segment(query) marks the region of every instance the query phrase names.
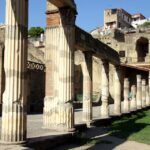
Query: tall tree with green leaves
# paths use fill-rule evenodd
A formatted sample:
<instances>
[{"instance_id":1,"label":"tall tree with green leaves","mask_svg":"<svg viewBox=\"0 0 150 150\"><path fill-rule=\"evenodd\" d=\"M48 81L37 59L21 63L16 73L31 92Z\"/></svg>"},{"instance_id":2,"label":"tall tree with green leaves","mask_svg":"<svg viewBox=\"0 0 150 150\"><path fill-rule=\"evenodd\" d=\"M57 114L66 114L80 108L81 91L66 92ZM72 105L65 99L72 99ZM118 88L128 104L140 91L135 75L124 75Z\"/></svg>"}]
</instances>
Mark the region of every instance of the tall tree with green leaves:
<instances>
[{"instance_id":1,"label":"tall tree with green leaves","mask_svg":"<svg viewBox=\"0 0 150 150\"><path fill-rule=\"evenodd\" d=\"M40 27L31 27L28 32L28 35L31 37L35 37L35 38L39 37L43 32L44 34L44 29Z\"/></svg>"}]
</instances>

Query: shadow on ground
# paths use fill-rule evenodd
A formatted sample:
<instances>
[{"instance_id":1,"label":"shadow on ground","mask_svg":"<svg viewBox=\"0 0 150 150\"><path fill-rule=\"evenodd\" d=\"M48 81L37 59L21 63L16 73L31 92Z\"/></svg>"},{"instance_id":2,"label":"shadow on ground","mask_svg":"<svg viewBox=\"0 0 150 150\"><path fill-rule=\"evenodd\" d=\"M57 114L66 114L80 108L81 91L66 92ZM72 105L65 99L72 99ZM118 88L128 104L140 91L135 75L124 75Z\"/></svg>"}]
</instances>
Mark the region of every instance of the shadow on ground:
<instances>
[{"instance_id":1,"label":"shadow on ground","mask_svg":"<svg viewBox=\"0 0 150 150\"><path fill-rule=\"evenodd\" d=\"M100 150L98 149L107 150L111 150L116 148L120 145L127 141L132 135L139 132L145 128L146 127L150 125L149 123L140 123L136 121L139 120L147 116L145 111L142 112L139 112L135 114L125 116L116 121L113 121L108 125L104 127L103 127L98 123L100 122L95 123L95 126L94 126L86 131L87 132L80 132L76 134L72 140L68 141L69 144L63 145L53 149L58 150L66 150L70 149L75 150Z\"/></svg>"}]
</instances>

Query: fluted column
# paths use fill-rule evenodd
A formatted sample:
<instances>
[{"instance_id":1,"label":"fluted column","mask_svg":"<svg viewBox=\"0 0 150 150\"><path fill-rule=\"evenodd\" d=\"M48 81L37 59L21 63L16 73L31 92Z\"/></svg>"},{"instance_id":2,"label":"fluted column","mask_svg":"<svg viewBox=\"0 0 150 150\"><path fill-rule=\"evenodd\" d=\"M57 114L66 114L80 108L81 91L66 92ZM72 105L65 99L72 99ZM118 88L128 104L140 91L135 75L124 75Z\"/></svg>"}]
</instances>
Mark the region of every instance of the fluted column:
<instances>
[{"instance_id":1,"label":"fluted column","mask_svg":"<svg viewBox=\"0 0 150 150\"><path fill-rule=\"evenodd\" d=\"M141 109L142 107L142 88L141 75L137 75L137 90L136 97L137 105L137 109Z\"/></svg>"},{"instance_id":2,"label":"fluted column","mask_svg":"<svg viewBox=\"0 0 150 150\"><path fill-rule=\"evenodd\" d=\"M105 118L105 117L109 117L109 105L108 101L109 93L109 82L108 78L109 66L107 62L108 61L102 60L102 66L101 81L102 82L101 85L102 86L101 89L102 87L101 92L101 99L102 103L101 108L101 116Z\"/></svg>"},{"instance_id":3,"label":"fluted column","mask_svg":"<svg viewBox=\"0 0 150 150\"><path fill-rule=\"evenodd\" d=\"M75 45L74 36L74 26L67 26L65 27L61 27L60 29L60 33L61 41L59 44L60 53L59 58L60 56L59 63L59 85L58 90L59 96L58 94L59 100L58 98L59 115L59 119L57 123L58 127L61 128L63 129L61 130L66 130L70 131L73 129L74 125L74 116L73 103L72 105L74 98L74 43Z\"/></svg>"},{"instance_id":4,"label":"fluted column","mask_svg":"<svg viewBox=\"0 0 150 150\"><path fill-rule=\"evenodd\" d=\"M88 124L90 124L92 120L92 53L87 51L88 52L84 52L84 59L85 59L81 65L83 74L83 121L87 123Z\"/></svg>"},{"instance_id":5,"label":"fluted column","mask_svg":"<svg viewBox=\"0 0 150 150\"><path fill-rule=\"evenodd\" d=\"M50 78L53 77L46 83L47 87L46 91L47 95L45 98L44 107L44 127L50 129L61 131L70 131L74 130L74 112L73 108L74 92L74 61L75 39L75 25L74 27L75 21L75 10L71 8L67 7L59 9L48 1L47 2L48 7L47 16L47 32L46 47L47 47L46 51L46 56L50 61L49 69L51 69L51 70L47 76L51 74L52 75L46 78Z\"/></svg>"},{"instance_id":6,"label":"fluted column","mask_svg":"<svg viewBox=\"0 0 150 150\"><path fill-rule=\"evenodd\" d=\"M142 79L142 108L145 108L146 106L146 83L145 79Z\"/></svg>"},{"instance_id":7,"label":"fluted column","mask_svg":"<svg viewBox=\"0 0 150 150\"><path fill-rule=\"evenodd\" d=\"M124 81L124 113L129 113L130 111L130 103L128 98L129 94L129 82L128 78L125 78Z\"/></svg>"},{"instance_id":8,"label":"fluted column","mask_svg":"<svg viewBox=\"0 0 150 150\"><path fill-rule=\"evenodd\" d=\"M45 51L46 69L46 75L45 92L44 104L43 115L43 123L45 128L47 128L51 126L55 126L56 122L55 119L56 115L52 113L56 111L56 107L57 101L55 100L56 94L55 96L56 78L56 73L55 75L57 68L56 64L57 58L57 56L56 55L58 51L58 47L56 46L58 41L58 37L57 39L59 33L59 29L55 28L48 28L47 26L46 31L46 46ZM58 82L58 78L57 76L57 80ZM56 59L53 59L54 58Z\"/></svg>"},{"instance_id":9,"label":"fluted column","mask_svg":"<svg viewBox=\"0 0 150 150\"><path fill-rule=\"evenodd\" d=\"M135 105L137 105L136 98L136 87L137 86L133 85L131 87L131 93L132 97L131 95L130 107L130 111L136 111L137 110L137 106Z\"/></svg>"},{"instance_id":10,"label":"fluted column","mask_svg":"<svg viewBox=\"0 0 150 150\"><path fill-rule=\"evenodd\" d=\"M121 115L121 88L120 73L120 68L116 66L114 68L114 112L112 112L116 115Z\"/></svg>"},{"instance_id":11,"label":"fluted column","mask_svg":"<svg viewBox=\"0 0 150 150\"><path fill-rule=\"evenodd\" d=\"M146 107L149 107L150 105L150 97L149 90L149 86L147 84L146 89Z\"/></svg>"},{"instance_id":12,"label":"fluted column","mask_svg":"<svg viewBox=\"0 0 150 150\"><path fill-rule=\"evenodd\" d=\"M5 46L4 66L5 74L5 91L3 95L3 105L2 120L1 141L2 143L17 144L26 141L26 129L27 131L26 122L26 87L26 75L27 53L27 46L28 12L28 0L6 0L6 23Z\"/></svg>"}]
</instances>

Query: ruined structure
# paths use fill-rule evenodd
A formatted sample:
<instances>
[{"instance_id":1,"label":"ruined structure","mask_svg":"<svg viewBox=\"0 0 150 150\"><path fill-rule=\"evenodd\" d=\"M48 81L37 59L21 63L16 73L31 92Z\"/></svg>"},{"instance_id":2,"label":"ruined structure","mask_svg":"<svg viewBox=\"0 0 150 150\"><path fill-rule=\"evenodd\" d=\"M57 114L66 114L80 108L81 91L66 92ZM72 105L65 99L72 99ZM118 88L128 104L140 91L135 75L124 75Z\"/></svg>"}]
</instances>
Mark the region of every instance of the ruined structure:
<instances>
[{"instance_id":1,"label":"ruined structure","mask_svg":"<svg viewBox=\"0 0 150 150\"><path fill-rule=\"evenodd\" d=\"M111 47L97 39L95 39L89 34L75 25L75 21L77 13L76 6L73 0L47 0L47 8L46 17L47 21L46 34L46 48L45 52L46 66L46 75L45 86L46 84L43 113L43 127L47 129L70 132L74 131L74 110L73 106L75 77L74 70L74 65L80 65L83 76L83 122L88 125L90 125L93 119L92 112L92 93L94 76L92 71L93 69L93 60L97 61L99 66L100 72L97 76L100 83L101 107L101 118L110 118L109 109L109 105L110 99L113 100L114 105L113 114L111 115L119 116L124 113L129 113L149 106L149 89L146 90L146 87L150 87L148 72L145 68L146 73L143 73L141 78L141 72L136 70L132 77L128 72L124 73L127 66L121 64L118 52L114 50L116 47ZM2 124L1 143L6 144L17 144L24 143L27 139L26 131L27 131L26 121L27 113L27 45L28 9L28 0L6 0L6 23L4 60L5 82L5 90L3 94L2 103L3 110L2 115ZM129 95L131 84L132 86L132 96L133 102L129 101ZM123 100L124 110L121 112L121 100ZM29 68L33 66L28 63ZM129 80L131 76L133 80Z\"/></svg>"},{"instance_id":2,"label":"ruined structure","mask_svg":"<svg viewBox=\"0 0 150 150\"><path fill-rule=\"evenodd\" d=\"M132 15L123 9L121 8L116 8L112 9L106 9L104 12L104 30L114 29L121 28L121 29L128 28L137 28L137 27L140 23L140 21L144 23L146 20L145 16L140 13L137 13Z\"/></svg>"}]
</instances>

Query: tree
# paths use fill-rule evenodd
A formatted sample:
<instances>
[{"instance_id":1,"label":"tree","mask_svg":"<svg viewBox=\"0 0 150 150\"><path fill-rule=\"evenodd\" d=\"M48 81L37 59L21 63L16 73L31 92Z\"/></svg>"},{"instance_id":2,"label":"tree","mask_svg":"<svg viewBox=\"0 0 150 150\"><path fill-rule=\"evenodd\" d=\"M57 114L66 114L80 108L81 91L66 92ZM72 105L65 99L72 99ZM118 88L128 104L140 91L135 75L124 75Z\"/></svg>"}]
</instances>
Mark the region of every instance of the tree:
<instances>
[{"instance_id":1,"label":"tree","mask_svg":"<svg viewBox=\"0 0 150 150\"><path fill-rule=\"evenodd\" d=\"M40 27L31 27L28 32L28 35L31 37L39 37L43 32L44 34L44 29Z\"/></svg>"},{"instance_id":2,"label":"tree","mask_svg":"<svg viewBox=\"0 0 150 150\"><path fill-rule=\"evenodd\" d=\"M145 22L142 24L137 27L139 28L150 28L150 22L148 21L146 22Z\"/></svg>"}]
</instances>

